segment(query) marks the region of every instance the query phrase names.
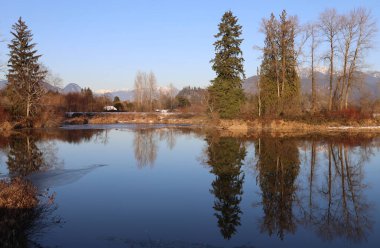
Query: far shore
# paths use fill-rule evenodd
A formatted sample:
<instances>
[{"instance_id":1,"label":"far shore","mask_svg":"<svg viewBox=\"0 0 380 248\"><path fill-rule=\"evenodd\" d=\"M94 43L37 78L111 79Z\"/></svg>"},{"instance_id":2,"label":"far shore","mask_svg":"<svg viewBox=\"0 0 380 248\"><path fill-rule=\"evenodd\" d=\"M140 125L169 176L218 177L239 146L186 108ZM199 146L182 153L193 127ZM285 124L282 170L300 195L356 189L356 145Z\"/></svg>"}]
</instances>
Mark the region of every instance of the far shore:
<instances>
[{"instance_id":1,"label":"far shore","mask_svg":"<svg viewBox=\"0 0 380 248\"><path fill-rule=\"evenodd\" d=\"M64 125L103 124L160 124L185 125L194 126L198 128L207 129L223 130L235 133L268 132L284 132L313 133L346 132L376 132L380 133L380 120L374 118L357 121L349 120L326 121L313 123L311 121L276 119L258 119L252 120L234 119L230 120L220 119L213 119L205 114L185 113L149 113L129 112L127 113L120 112L116 113L91 113L91 115L76 115L64 118L59 122L53 123L56 125L46 126L38 126L35 128L52 128ZM5 132L23 127L18 123L12 123L6 122L0 124L0 132Z\"/></svg>"},{"instance_id":2,"label":"far shore","mask_svg":"<svg viewBox=\"0 0 380 248\"><path fill-rule=\"evenodd\" d=\"M348 120L332 121L328 121L320 123L312 123L299 120L269 119L261 119L249 120L235 119L231 120L213 119L205 114L185 113L125 113L127 114L120 113L116 114L98 114L88 117L83 116L65 119L64 124L68 125L83 124L171 124L178 124L193 125L207 129L212 129L227 130L233 132L259 132L263 131L280 132L296 132L315 133L338 132L380 132L380 120L376 119L369 119L357 121Z\"/></svg>"}]
</instances>

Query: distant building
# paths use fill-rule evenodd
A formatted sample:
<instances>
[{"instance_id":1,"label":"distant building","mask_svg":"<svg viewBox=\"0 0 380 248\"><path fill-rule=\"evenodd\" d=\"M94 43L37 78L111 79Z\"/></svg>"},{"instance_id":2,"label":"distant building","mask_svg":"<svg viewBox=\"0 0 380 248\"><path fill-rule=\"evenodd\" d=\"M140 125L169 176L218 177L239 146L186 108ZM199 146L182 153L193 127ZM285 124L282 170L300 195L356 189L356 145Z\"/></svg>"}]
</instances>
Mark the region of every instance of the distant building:
<instances>
[{"instance_id":1,"label":"distant building","mask_svg":"<svg viewBox=\"0 0 380 248\"><path fill-rule=\"evenodd\" d=\"M155 112L164 113L169 113L169 110L165 109L156 109Z\"/></svg>"},{"instance_id":2,"label":"distant building","mask_svg":"<svg viewBox=\"0 0 380 248\"><path fill-rule=\"evenodd\" d=\"M116 110L118 109L113 106L106 106L102 109L104 109L104 111L118 111Z\"/></svg>"}]
</instances>

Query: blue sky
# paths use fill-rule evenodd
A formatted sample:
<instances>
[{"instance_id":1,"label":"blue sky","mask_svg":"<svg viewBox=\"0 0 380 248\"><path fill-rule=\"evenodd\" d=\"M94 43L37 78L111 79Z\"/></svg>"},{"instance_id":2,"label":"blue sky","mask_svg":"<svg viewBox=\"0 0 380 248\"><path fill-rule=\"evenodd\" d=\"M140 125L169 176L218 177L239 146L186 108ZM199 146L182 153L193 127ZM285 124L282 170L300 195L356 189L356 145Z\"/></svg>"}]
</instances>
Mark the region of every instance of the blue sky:
<instances>
[{"instance_id":1,"label":"blue sky","mask_svg":"<svg viewBox=\"0 0 380 248\"><path fill-rule=\"evenodd\" d=\"M377 21L380 16L380 0L357 1L351 0L287 1L263 0L259 1L239 0L193 0L189 1L171 0L138 0L133 1L113 0L98 1L94 0L68 0L62 1L42 0L26 1L12 0L0 0L0 36L7 42L0 44L0 59L4 64L8 52L6 44L11 38L9 32L13 23L21 16L32 30L38 51L43 55L41 60L55 73L59 74L65 83L75 83L95 89L111 89L132 88L137 70L152 71L156 74L160 86L172 83L179 88L187 85L206 86L214 76L210 63L214 53L212 45L219 21L225 11L230 10L239 18L239 22L243 27L243 42L242 47L245 63L246 76L250 76L256 73L256 68L260 63L260 53L252 47L263 45L263 35L258 32L262 17L268 17L271 12L278 14L285 8L290 15L297 15L301 23L316 20L321 12L327 8L334 7L342 13L356 7L368 7ZM380 69L380 49L379 45L380 35L375 38L375 49L368 54L367 63L372 70Z\"/></svg>"}]
</instances>

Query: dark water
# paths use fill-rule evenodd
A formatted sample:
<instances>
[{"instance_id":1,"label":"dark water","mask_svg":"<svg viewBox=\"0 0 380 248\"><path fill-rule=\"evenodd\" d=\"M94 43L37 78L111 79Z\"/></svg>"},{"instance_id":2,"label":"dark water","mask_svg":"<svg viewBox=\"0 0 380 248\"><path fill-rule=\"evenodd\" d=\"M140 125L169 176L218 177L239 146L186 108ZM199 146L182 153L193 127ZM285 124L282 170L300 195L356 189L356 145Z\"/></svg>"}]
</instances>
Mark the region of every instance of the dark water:
<instances>
[{"instance_id":1,"label":"dark water","mask_svg":"<svg viewBox=\"0 0 380 248\"><path fill-rule=\"evenodd\" d=\"M352 135L302 136L293 134L281 135L252 135L248 137L233 137L225 133L209 133L184 127L146 126L121 125L117 126L102 126L28 132L0 138L0 178L21 176L38 187L41 196L48 199L49 211L33 217L33 226L29 229L20 231L19 237L28 241L29 246L44 247L380 247L380 138L370 134ZM7 231L1 230L0 243L12 246L12 240L6 235Z\"/></svg>"}]
</instances>

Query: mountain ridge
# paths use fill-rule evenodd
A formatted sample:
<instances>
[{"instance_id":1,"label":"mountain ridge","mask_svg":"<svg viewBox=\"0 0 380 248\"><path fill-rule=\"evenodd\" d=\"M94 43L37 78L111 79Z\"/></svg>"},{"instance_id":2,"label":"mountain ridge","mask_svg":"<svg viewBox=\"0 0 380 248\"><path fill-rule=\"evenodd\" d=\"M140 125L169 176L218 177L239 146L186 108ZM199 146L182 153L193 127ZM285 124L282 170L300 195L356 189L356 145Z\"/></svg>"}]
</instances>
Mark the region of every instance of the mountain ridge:
<instances>
[{"instance_id":1,"label":"mountain ridge","mask_svg":"<svg viewBox=\"0 0 380 248\"><path fill-rule=\"evenodd\" d=\"M368 71L364 72L360 72L359 75L363 80L365 87L361 87L370 92L374 96L380 95L380 71ZM123 101L132 101L134 97L134 89L103 89L101 90L95 90L94 93L96 95L106 95L112 99L117 96ZM51 85L45 82L43 85L47 90L55 92L59 92L64 94L73 93L77 93L81 92L82 88L79 84L74 83L70 83L62 88ZM327 91L329 86L328 83L329 79L328 70L325 68L317 68L315 74L318 87L317 91ZM309 76L310 70L306 68L302 68L299 73L301 80L301 89L303 93L310 94L311 92L311 80ZM257 75L254 75L245 79L242 84L242 88L246 94L255 94L257 91ZM7 82L7 80L0 80L0 89L5 89ZM160 91L167 92L171 89L169 87L161 86L157 88ZM180 91L175 88L175 95ZM357 92L356 95L357 98Z\"/></svg>"}]
</instances>

